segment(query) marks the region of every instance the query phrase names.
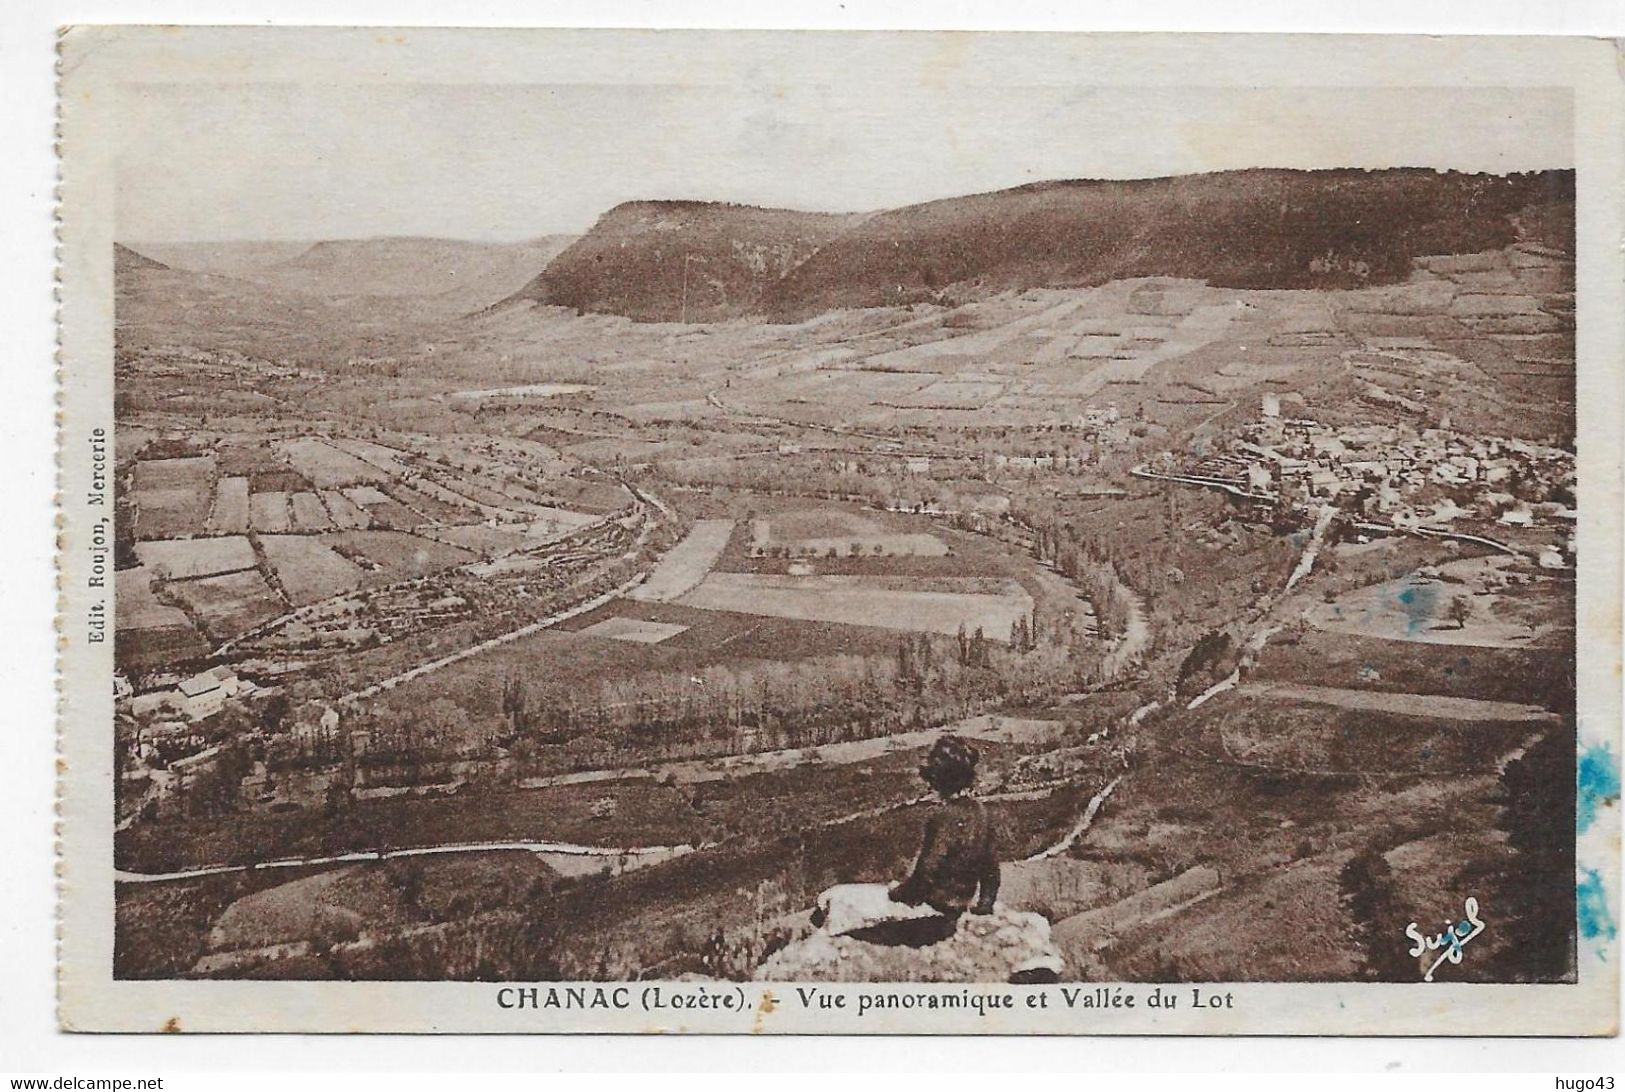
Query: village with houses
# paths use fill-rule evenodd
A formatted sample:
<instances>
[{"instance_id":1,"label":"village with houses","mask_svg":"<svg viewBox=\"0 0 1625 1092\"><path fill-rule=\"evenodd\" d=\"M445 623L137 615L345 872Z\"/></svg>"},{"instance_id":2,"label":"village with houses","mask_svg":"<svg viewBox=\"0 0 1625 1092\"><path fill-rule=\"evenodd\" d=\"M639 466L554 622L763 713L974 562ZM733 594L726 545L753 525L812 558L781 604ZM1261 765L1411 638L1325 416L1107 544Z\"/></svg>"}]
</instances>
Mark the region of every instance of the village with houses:
<instances>
[{"instance_id":1,"label":"village with houses","mask_svg":"<svg viewBox=\"0 0 1625 1092\"><path fill-rule=\"evenodd\" d=\"M1282 395L1267 392L1261 399L1259 416L1228 437L1228 452L1184 460L1167 451L1143 465L1142 475L1214 487L1276 507L1306 511L1323 504L1334 504L1356 534L1430 534L1461 542L1484 543L1506 554L1523 557L1546 569L1572 568L1575 551L1575 462L1573 452L1514 437L1471 435L1449 429L1448 417L1437 427L1420 426L1404 419L1380 423L1336 424L1282 414Z\"/></svg>"}]
</instances>

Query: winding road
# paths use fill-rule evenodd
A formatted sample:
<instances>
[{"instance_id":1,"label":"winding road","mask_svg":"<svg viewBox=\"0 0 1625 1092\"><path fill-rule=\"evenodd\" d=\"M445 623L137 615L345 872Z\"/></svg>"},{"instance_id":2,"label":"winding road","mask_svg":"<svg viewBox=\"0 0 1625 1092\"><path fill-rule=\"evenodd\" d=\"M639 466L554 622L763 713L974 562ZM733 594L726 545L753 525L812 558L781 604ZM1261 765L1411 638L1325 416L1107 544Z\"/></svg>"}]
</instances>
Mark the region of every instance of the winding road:
<instances>
[{"instance_id":1,"label":"winding road","mask_svg":"<svg viewBox=\"0 0 1625 1092\"><path fill-rule=\"evenodd\" d=\"M1319 510L1310 539L1281 592L1283 597L1309 575L1324 544L1326 533L1337 514L1336 506L1326 505ZM1187 705L1187 709L1196 709L1215 696L1235 688L1240 681L1240 664L1227 676L1192 699ZM1281 627L1277 625L1264 625L1251 634L1244 647L1256 657L1263 649L1269 640Z\"/></svg>"},{"instance_id":2,"label":"winding road","mask_svg":"<svg viewBox=\"0 0 1625 1092\"><path fill-rule=\"evenodd\" d=\"M507 851L525 851L546 856L599 858L613 861L624 860L621 871L678 857L707 847L687 845L614 848L535 840L505 840L485 842L454 843L389 850L360 850L339 854L289 858L239 865L214 865L163 873L141 873L115 869L115 883L157 883L272 869L293 869L327 865L378 861L419 856Z\"/></svg>"}]
</instances>

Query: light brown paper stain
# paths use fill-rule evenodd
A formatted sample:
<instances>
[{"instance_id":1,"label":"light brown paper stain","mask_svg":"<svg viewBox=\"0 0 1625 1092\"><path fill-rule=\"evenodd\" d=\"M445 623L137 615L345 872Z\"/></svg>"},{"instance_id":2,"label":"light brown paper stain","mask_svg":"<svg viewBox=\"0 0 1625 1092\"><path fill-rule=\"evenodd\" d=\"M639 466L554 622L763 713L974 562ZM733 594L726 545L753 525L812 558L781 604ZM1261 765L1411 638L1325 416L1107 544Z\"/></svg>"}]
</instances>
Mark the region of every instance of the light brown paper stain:
<instances>
[{"instance_id":1,"label":"light brown paper stain","mask_svg":"<svg viewBox=\"0 0 1625 1092\"><path fill-rule=\"evenodd\" d=\"M771 990L764 990L753 1021L751 1030L753 1034L760 1034L763 1030L764 1017L776 1011L778 1004Z\"/></svg>"}]
</instances>

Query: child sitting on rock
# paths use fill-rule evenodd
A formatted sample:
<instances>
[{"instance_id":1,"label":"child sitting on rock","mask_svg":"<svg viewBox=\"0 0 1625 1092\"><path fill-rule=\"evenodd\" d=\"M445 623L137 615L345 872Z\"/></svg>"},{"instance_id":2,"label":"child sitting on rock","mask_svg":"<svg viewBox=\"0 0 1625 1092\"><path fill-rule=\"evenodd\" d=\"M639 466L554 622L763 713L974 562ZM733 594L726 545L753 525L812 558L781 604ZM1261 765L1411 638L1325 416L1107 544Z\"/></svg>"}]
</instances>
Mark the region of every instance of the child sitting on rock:
<instances>
[{"instance_id":1,"label":"child sitting on rock","mask_svg":"<svg viewBox=\"0 0 1625 1092\"><path fill-rule=\"evenodd\" d=\"M944 736L937 741L920 767L921 776L942 800L927 819L922 848L907 879L891 887L874 883L838 884L822 892L811 922L830 936L852 938L869 944L926 947L955 936L961 917L966 913L993 914L1000 878L989 819L982 803L965 794L975 780L976 751L960 737Z\"/></svg>"},{"instance_id":2,"label":"child sitting on rock","mask_svg":"<svg viewBox=\"0 0 1625 1092\"><path fill-rule=\"evenodd\" d=\"M999 863L995 858L991 825L984 804L966 794L974 782L978 753L966 740L949 734L936 741L920 768L920 776L941 800L926 822L923 844L910 875L890 890L891 900L911 906L926 905L955 922L962 913L992 914L1000 883Z\"/></svg>"}]
</instances>

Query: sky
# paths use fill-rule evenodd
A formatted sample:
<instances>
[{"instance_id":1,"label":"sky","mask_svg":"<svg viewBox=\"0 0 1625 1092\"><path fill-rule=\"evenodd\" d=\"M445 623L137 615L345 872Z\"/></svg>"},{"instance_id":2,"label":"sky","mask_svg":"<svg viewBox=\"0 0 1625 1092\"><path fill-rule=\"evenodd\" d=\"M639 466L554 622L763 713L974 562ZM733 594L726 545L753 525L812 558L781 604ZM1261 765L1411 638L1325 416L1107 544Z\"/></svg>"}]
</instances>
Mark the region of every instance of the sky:
<instances>
[{"instance_id":1,"label":"sky","mask_svg":"<svg viewBox=\"0 0 1625 1092\"><path fill-rule=\"evenodd\" d=\"M1418 166L1501 172L1573 166L1569 91L1543 88L1149 87L936 83L899 79L782 81L758 78L699 84L682 83L142 82L122 86L116 155L118 235L129 241L292 240L412 235L503 241L585 231L606 210L625 200L689 198L830 211L866 211L1057 178L1145 177L1238 167Z\"/></svg>"}]
</instances>

